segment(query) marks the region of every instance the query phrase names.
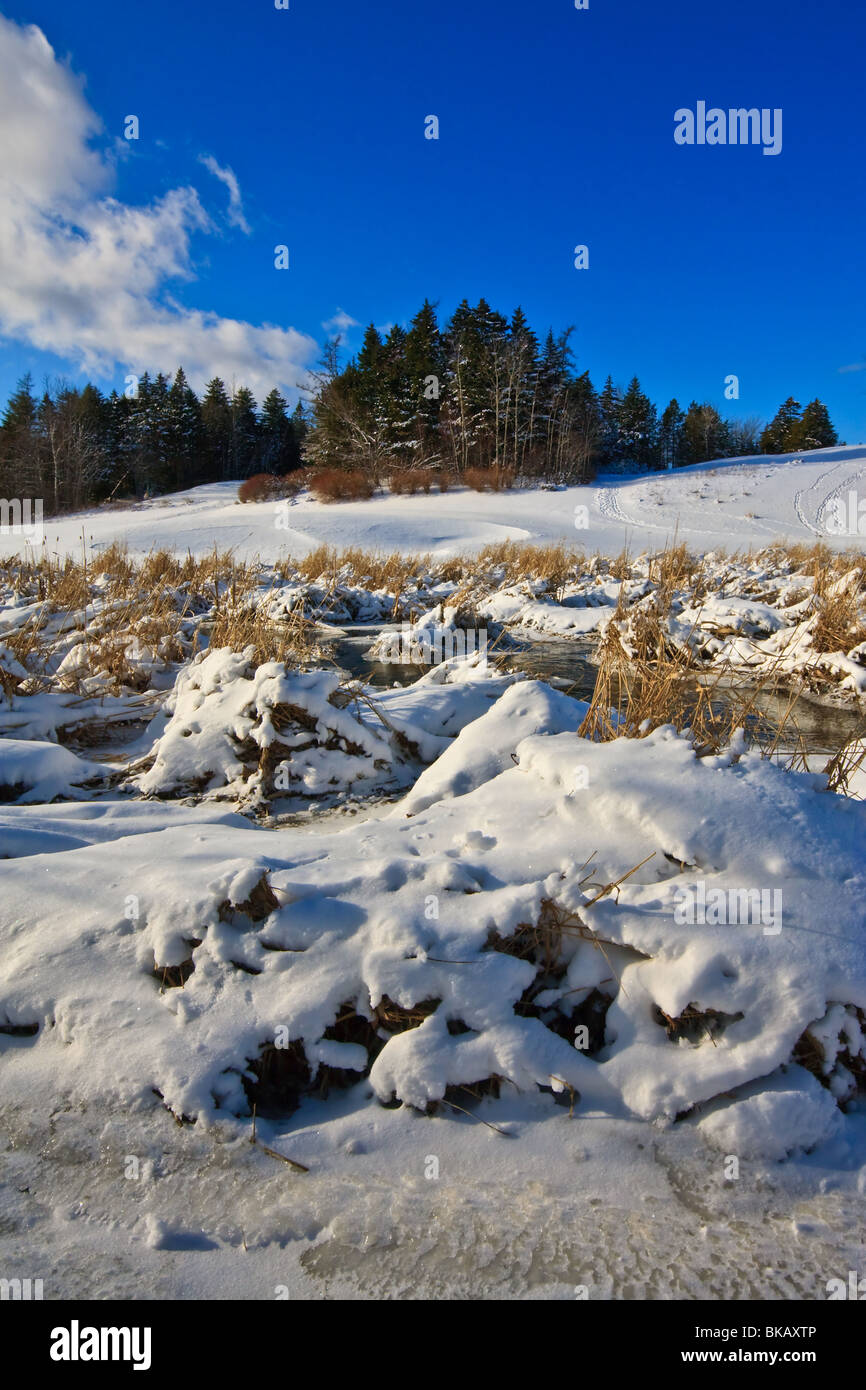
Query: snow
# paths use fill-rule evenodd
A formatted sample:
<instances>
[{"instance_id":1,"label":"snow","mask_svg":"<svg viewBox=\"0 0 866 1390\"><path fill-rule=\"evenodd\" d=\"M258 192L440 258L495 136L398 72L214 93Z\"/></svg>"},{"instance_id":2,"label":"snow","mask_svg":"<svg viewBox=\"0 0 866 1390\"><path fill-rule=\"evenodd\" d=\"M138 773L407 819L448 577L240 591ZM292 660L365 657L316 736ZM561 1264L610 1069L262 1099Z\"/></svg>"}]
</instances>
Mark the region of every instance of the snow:
<instances>
[{"instance_id":1,"label":"snow","mask_svg":"<svg viewBox=\"0 0 866 1390\"><path fill-rule=\"evenodd\" d=\"M758 1158L781 1160L791 1153L833 1138L842 1127L842 1120L831 1095L804 1068L782 1068L765 1080L745 1087L736 1103L725 1102L701 1119L697 1127L707 1140L725 1153L740 1156L747 1160Z\"/></svg>"},{"instance_id":2,"label":"snow","mask_svg":"<svg viewBox=\"0 0 866 1390\"><path fill-rule=\"evenodd\" d=\"M106 766L82 759L66 749L48 743L5 738L0 745L0 790L19 794L12 798L20 802L45 802L61 796L78 796L84 784L104 778L111 770Z\"/></svg>"},{"instance_id":3,"label":"snow","mask_svg":"<svg viewBox=\"0 0 866 1390\"><path fill-rule=\"evenodd\" d=\"M413 498L382 494L363 502L320 504L306 495L290 506L276 503L238 504L236 482L215 483L119 510L88 512L45 522L48 551L80 555L82 528L90 545L100 548L122 534L133 555L164 547L196 553L232 548L239 558L275 559L288 553L301 557L322 544L380 550L443 554L469 551L504 539L545 541L565 539L608 555L617 555L625 545L658 548L674 537L701 552L720 546L762 546L773 540L822 540L835 549L858 544L858 538L833 534L830 501L858 488L866 474L866 446L856 445L803 453L718 460L668 473L598 478L593 484L554 491L535 489L519 493L479 494L460 489ZM16 552L19 540L0 536L0 553ZM587 509L589 527L583 528L581 507Z\"/></svg>"},{"instance_id":4,"label":"snow","mask_svg":"<svg viewBox=\"0 0 866 1390\"><path fill-rule=\"evenodd\" d=\"M498 669L487 653L442 660L410 685L379 689L313 663L293 666L206 644L208 610L185 617L178 656L130 643L130 665L142 688L111 688L82 634L113 616L99 601L54 623L38 666L8 648L32 606L9 587L0 601L0 1038L3 1068L0 1263L84 1296L228 1297L480 1297L572 1299L578 1285L594 1297L824 1297L827 1278L863 1264L862 1191L866 1189L866 804L862 769L838 796L819 769L793 772L736 737L719 755L703 756L672 726L600 744L579 734L588 706L543 682ZM299 555L321 541L413 550L464 549L509 534L574 540L613 555L628 534L649 551L673 533L697 548L818 534L831 497L866 468L864 449L838 449L802 458L727 463L554 493L373 499L347 508L303 501L289 509L295 534L274 528L273 508L234 505L228 485L86 519L97 546L124 528L132 549L236 544L240 554ZM796 676L814 658L850 706L866 692L866 652L814 653L816 597L810 576L765 551L747 560L705 554L701 597L683 585L663 619L665 638L711 668L778 668ZM492 575L476 585L471 612L494 630L583 642L619 622L626 646L654 596L647 554L636 554L623 581L594 561L562 584ZM450 601L456 586L425 573L405 605L346 574L330 585L265 574L253 600L276 621L297 608L335 623L409 619L415 636L454 634L467 620ZM268 1105L266 1060L296 1066L296 1108ZM569 534L573 504L591 502L591 532ZM79 517L58 525L58 547L79 545ZM275 1160L263 1145L310 1168L303 1174ZM253 1095L258 1094L257 1145L249 1144Z\"/></svg>"}]
</instances>

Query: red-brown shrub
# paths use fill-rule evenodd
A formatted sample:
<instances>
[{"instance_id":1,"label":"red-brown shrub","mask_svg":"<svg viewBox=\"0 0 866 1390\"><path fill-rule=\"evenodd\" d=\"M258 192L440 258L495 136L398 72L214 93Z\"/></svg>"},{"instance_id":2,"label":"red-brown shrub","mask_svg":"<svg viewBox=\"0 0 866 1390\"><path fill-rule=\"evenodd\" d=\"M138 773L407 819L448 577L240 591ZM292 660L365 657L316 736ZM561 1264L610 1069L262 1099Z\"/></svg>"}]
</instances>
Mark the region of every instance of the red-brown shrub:
<instances>
[{"instance_id":1,"label":"red-brown shrub","mask_svg":"<svg viewBox=\"0 0 866 1390\"><path fill-rule=\"evenodd\" d=\"M252 476L240 484L238 491L238 498L243 503L269 500L282 495L282 480L271 474L261 473Z\"/></svg>"},{"instance_id":2,"label":"red-brown shrub","mask_svg":"<svg viewBox=\"0 0 866 1390\"><path fill-rule=\"evenodd\" d=\"M466 469L463 476L463 480L468 487L477 491L498 491L511 486L514 480L514 473L504 468L490 467L486 468L477 467Z\"/></svg>"},{"instance_id":3,"label":"red-brown shrub","mask_svg":"<svg viewBox=\"0 0 866 1390\"><path fill-rule=\"evenodd\" d=\"M430 469L421 468L393 470L389 482L391 493L413 495L421 490L428 495L434 482L434 474Z\"/></svg>"},{"instance_id":4,"label":"red-brown shrub","mask_svg":"<svg viewBox=\"0 0 866 1390\"><path fill-rule=\"evenodd\" d=\"M367 499L373 495L374 487L368 478L359 470L324 469L314 474L309 481L310 490L318 501L325 502Z\"/></svg>"}]
</instances>

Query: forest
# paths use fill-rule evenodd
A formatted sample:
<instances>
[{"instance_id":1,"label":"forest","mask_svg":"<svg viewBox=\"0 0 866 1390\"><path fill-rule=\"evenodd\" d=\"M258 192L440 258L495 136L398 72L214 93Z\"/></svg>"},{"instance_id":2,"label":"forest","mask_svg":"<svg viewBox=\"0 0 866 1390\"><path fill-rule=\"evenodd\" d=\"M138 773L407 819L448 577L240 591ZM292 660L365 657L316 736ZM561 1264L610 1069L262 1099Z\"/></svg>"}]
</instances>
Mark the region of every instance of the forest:
<instances>
[{"instance_id":1,"label":"forest","mask_svg":"<svg viewBox=\"0 0 866 1390\"><path fill-rule=\"evenodd\" d=\"M636 374L624 387L609 376L598 390L586 370L577 371L570 328L538 337L520 307L505 317L482 299L473 308L465 299L441 328L434 305L427 299L407 326L394 325L384 334L370 324L359 351L346 361L340 337L329 340L317 369L298 385L299 399L293 410L277 386L258 405L250 389L213 378L199 396L182 370L128 377L124 391L106 394L95 384L48 383L38 394L29 375L20 380L0 420L0 497L40 497L49 515L108 501L152 496L209 482L270 474L282 477L304 467L361 472L373 487L403 469L428 470L457 483L472 470L493 470L509 482L515 479L580 483L600 472L672 469L714 458L817 449L838 441L826 406L817 398L804 406L790 396L766 426L758 417L724 418L713 402L692 400L685 408L674 397L660 410L644 391Z\"/></svg>"}]
</instances>

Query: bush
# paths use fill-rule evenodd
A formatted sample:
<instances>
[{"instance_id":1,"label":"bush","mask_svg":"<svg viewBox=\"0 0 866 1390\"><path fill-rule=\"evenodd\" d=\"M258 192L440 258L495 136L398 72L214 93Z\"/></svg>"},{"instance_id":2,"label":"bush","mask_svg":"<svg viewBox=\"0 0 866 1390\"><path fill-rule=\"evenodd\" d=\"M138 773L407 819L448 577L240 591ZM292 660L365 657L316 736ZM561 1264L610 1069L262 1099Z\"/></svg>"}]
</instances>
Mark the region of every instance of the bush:
<instances>
[{"instance_id":1,"label":"bush","mask_svg":"<svg viewBox=\"0 0 866 1390\"><path fill-rule=\"evenodd\" d=\"M429 469L416 468L410 469L396 470L392 472L389 482L390 492L397 494L413 495L422 490L428 495L434 482L434 473Z\"/></svg>"},{"instance_id":2,"label":"bush","mask_svg":"<svg viewBox=\"0 0 866 1390\"><path fill-rule=\"evenodd\" d=\"M238 499L243 503L271 500L282 495L281 488L282 480L273 474L261 473L252 476L240 484L238 491Z\"/></svg>"},{"instance_id":3,"label":"bush","mask_svg":"<svg viewBox=\"0 0 866 1390\"><path fill-rule=\"evenodd\" d=\"M488 468L471 468L466 470L464 474L464 481L470 489L482 492L486 490L497 491L512 486L514 479L514 474L505 468L490 467Z\"/></svg>"},{"instance_id":4,"label":"bush","mask_svg":"<svg viewBox=\"0 0 866 1390\"><path fill-rule=\"evenodd\" d=\"M311 491L318 501L325 502L367 499L373 496L374 486L360 470L344 470L331 468L319 471L310 478L309 485Z\"/></svg>"}]
</instances>

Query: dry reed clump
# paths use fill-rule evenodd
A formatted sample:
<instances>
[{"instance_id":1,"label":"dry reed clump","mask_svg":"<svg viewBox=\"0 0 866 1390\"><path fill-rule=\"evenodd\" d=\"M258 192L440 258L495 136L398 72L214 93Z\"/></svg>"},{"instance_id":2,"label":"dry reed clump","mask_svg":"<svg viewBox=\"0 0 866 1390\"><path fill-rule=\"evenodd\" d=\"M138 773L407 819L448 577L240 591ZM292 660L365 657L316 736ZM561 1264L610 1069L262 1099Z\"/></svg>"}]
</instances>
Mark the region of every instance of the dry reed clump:
<instances>
[{"instance_id":1,"label":"dry reed clump","mask_svg":"<svg viewBox=\"0 0 866 1390\"><path fill-rule=\"evenodd\" d=\"M306 664L320 657L320 649L316 639L317 628L314 622L306 618L300 608L295 608L279 621L270 619L262 606L251 603L245 593L233 601L226 601L215 614L210 627L210 644L212 648L228 648L239 653L250 646L254 649L254 661L257 666L274 661L292 664Z\"/></svg>"},{"instance_id":2,"label":"dry reed clump","mask_svg":"<svg viewBox=\"0 0 866 1390\"><path fill-rule=\"evenodd\" d=\"M772 732L759 707L762 694L775 683L771 672L748 689L735 691L725 686L725 699L718 697L724 677L722 671L707 681L689 652L678 648L669 656L657 617L651 613L635 626L636 649L626 653L616 621L610 622L600 642L598 674L592 700L578 733L601 743L616 738L643 738L659 727L670 725L680 732L688 731L698 757L716 754L729 746L738 730L747 728L766 756L775 756L783 739L793 731L798 748L803 747L794 716L799 693L793 691Z\"/></svg>"},{"instance_id":3,"label":"dry reed clump","mask_svg":"<svg viewBox=\"0 0 866 1390\"><path fill-rule=\"evenodd\" d=\"M278 567L278 571L285 579L291 567L300 578L323 585L329 598L341 583L349 583L372 590L384 591L394 598L394 615L398 612L407 588L423 584L430 570L430 557L426 555L371 552L352 547L341 550L325 545L321 545L304 558L290 566L287 562Z\"/></svg>"},{"instance_id":4,"label":"dry reed clump","mask_svg":"<svg viewBox=\"0 0 866 1390\"><path fill-rule=\"evenodd\" d=\"M202 556L179 556L162 548L134 561L117 541L93 557L59 559L46 552L38 559L19 561L13 575L17 593L39 605L24 624L2 633L2 641L39 684L46 682L51 657L59 642L79 640L80 658L58 683L62 688L80 692L84 679L101 676L113 692L146 689L153 666L167 666L186 659L194 650L197 619L213 608L218 612L224 601L237 608L241 595L251 592L258 581L255 566L237 563L231 555L214 551Z\"/></svg>"},{"instance_id":5,"label":"dry reed clump","mask_svg":"<svg viewBox=\"0 0 866 1390\"><path fill-rule=\"evenodd\" d=\"M585 564L582 552L577 548L560 542L543 545L506 540L484 546L476 556L459 562L462 572L460 577L469 574L479 577L490 577L491 572L498 572L506 583L512 584L524 579L545 580L550 588L559 588L571 579L576 578Z\"/></svg>"},{"instance_id":6,"label":"dry reed clump","mask_svg":"<svg viewBox=\"0 0 866 1390\"><path fill-rule=\"evenodd\" d=\"M813 1032L814 1024L805 1030L794 1046L793 1060L808 1070L825 1088L830 1089L843 1109L859 1095L866 1093L866 1040L866 1011L855 1005L832 1005L828 1007L837 1013L836 1045L829 1057L824 1044ZM851 1040L859 1036L859 1049Z\"/></svg>"},{"instance_id":7,"label":"dry reed clump","mask_svg":"<svg viewBox=\"0 0 866 1390\"><path fill-rule=\"evenodd\" d=\"M648 578L655 588L657 609L661 615L669 611L674 595L678 591L686 591L692 601L698 601L703 588L703 564L690 554L685 545L675 543L650 559ZM616 576L627 579L627 571Z\"/></svg>"},{"instance_id":8,"label":"dry reed clump","mask_svg":"<svg viewBox=\"0 0 866 1390\"><path fill-rule=\"evenodd\" d=\"M863 594L852 585L841 589L830 586L817 598L816 622L812 631L812 642L814 650L819 653L841 652L846 653L866 642L866 605Z\"/></svg>"}]
</instances>

